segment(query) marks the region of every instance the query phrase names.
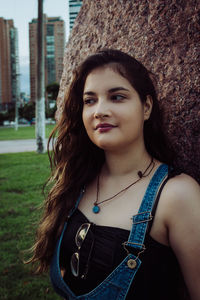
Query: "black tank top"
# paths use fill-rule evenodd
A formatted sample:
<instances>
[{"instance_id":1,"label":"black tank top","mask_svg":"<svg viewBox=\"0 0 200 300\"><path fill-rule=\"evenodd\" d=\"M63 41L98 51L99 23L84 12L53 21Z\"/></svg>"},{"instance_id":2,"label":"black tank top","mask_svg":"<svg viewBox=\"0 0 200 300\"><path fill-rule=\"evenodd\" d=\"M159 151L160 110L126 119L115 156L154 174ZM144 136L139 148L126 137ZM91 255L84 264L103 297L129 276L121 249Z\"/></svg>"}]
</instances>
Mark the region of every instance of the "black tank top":
<instances>
[{"instance_id":1,"label":"black tank top","mask_svg":"<svg viewBox=\"0 0 200 300\"><path fill-rule=\"evenodd\" d=\"M80 275L84 272L90 250L93 242L91 259L89 263L89 270L86 279L77 278L72 275L70 266L70 262L72 254L77 251L77 247L75 243L75 236L78 229L83 223L89 222L85 215L77 209L69 220L61 245L60 260L60 267L66 269L64 279L73 292L77 295L85 294L93 289L105 279L118 265L126 257L126 252L121 244L128 240L129 232L130 231L118 228L105 226L92 225L81 248L80 257ZM172 300L170 299L182 300L189 299L185 286L178 262L171 248L157 242L148 234L145 241L146 250L140 256L142 263L135 277L127 295L126 299L143 300Z\"/></svg>"}]
</instances>

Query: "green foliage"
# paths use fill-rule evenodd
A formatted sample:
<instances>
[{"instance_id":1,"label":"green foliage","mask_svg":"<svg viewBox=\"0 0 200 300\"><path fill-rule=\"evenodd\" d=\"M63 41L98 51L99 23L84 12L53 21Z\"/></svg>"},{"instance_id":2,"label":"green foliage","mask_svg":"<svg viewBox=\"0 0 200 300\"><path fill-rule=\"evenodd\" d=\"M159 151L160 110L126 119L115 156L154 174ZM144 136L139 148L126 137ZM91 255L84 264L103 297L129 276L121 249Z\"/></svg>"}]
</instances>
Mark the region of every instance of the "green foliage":
<instances>
[{"instance_id":1,"label":"green foliage","mask_svg":"<svg viewBox=\"0 0 200 300\"><path fill-rule=\"evenodd\" d=\"M7 110L9 111L4 112L0 112L0 125L4 124L3 123L3 121L7 120L10 121L14 121L15 119L15 107L13 107L15 106L11 107Z\"/></svg>"},{"instance_id":2,"label":"green foliage","mask_svg":"<svg viewBox=\"0 0 200 300\"><path fill-rule=\"evenodd\" d=\"M3 121L7 120L7 114L2 112L0 112L0 125L3 125Z\"/></svg>"},{"instance_id":3,"label":"green foliage","mask_svg":"<svg viewBox=\"0 0 200 300\"><path fill-rule=\"evenodd\" d=\"M7 120L11 121L15 120L15 109L14 105L11 109L10 107L7 114Z\"/></svg>"},{"instance_id":4,"label":"green foliage","mask_svg":"<svg viewBox=\"0 0 200 300\"><path fill-rule=\"evenodd\" d=\"M56 100L57 98L58 93L59 91L59 87L60 87L58 83L54 82L56 83L52 83L46 86L46 91L48 94L48 99L51 100Z\"/></svg>"},{"instance_id":5,"label":"green foliage","mask_svg":"<svg viewBox=\"0 0 200 300\"><path fill-rule=\"evenodd\" d=\"M1 196L0 207L0 216L1 220L0 235L0 289L0 299L11 300L17 299L22 300L34 300L39 299L56 300L61 299L54 292L51 286L48 275L33 275L30 265L24 265L22 261L24 258L23 251L31 247L34 240L34 233L41 214L39 208L44 198L41 192L44 183L49 175L49 164L47 154L37 155L39 154L30 152L28 153L0 154L0 192Z\"/></svg>"},{"instance_id":6,"label":"green foliage","mask_svg":"<svg viewBox=\"0 0 200 300\"><path fill-rule=\"evenodd\" d=\"M46 104L45 115L46 113L46 118L50 118L55 119L55 115L57 108L55 103L55 106L52 108L50 108L49 104Z\"/></svg>"},{"instance_id":7,"label":"green foliage","mask_svg":"<svg viewBox=\"0 0 200 300\"><path fill-rule=\"evenodd\" d=\"M33 102L29 102L19 109L19 113L20 117L27 119L29 121L31 121L33 117L34 119L35 115L35 103Z\"/></svg>"}]
</instances>

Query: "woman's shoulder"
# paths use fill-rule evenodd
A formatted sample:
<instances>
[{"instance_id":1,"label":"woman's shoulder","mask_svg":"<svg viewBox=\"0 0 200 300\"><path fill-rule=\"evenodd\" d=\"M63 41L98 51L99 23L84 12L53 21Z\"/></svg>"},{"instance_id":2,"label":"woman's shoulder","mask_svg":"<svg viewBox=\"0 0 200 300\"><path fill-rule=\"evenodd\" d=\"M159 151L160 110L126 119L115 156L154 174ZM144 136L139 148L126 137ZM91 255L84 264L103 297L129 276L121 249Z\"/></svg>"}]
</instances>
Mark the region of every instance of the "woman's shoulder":
<instances>
[{"instance_id":1,"label":"woman's shoulder","mask_svg":"<svg viewBox=\"0 0 200 300\"><path fill-rule=\"evenodd\" d=\"M166 185L165 193L165 197L169 197L174 201L183 201L195 196L200 196L200 187L197 181L192 177L184 173L180 173L179 175L176 175L169 179L169 180Z\"/></svg>"},{"instance_id":2,"label":"woman's shoulder","mask_svg":"<svg viewBox=\"0 0 200 300\"><path fill-rule=\"evenodd\" d=\"M172 222L176 222L179 217L181 220L185 217L193 216L192 215L195 208L200 214L200 187L198 183L195 179L188 175L184 173L180 173L179 175L176 175L170 178L165 185L161 194L159 202L158 207L162 213L164 219L167 225Z\"/></svg>"},{"instance_id":3,"label":"woman's shoulder","mask_svg":"<svg viewBox=\"0 0 200 300\"><path fill-rule=\"evenodd\" d=\"M165 219L165 223L168 229L173 228L180 222L181 224L187 226L189 222L192 224L194 220L198 217L199 219L200 209L200 187L197 181L193 178L185 173L180 174L175 176L169 179L164 188L161 194L160 203L160 207L163 213L164 219Z\"/></svg>"},{"instance_id":4,"label":"woman's shoulder","mask_svg":"<svg viewBox=\"0 0 200 300\"><path fill-rule=\"evenodd\" d=\"M200 201L200 187L197 181L192 177L184 173L180 173L179 175L176 175L170 178L166 184L161 195L161 199L163 203L167 205L170 210L170 214L171 213L173 212L171 211L172 209L175 213L177 209L182 211L182 209L192 205L197 202L199 205Z\"/></svg>"}]
</instances>

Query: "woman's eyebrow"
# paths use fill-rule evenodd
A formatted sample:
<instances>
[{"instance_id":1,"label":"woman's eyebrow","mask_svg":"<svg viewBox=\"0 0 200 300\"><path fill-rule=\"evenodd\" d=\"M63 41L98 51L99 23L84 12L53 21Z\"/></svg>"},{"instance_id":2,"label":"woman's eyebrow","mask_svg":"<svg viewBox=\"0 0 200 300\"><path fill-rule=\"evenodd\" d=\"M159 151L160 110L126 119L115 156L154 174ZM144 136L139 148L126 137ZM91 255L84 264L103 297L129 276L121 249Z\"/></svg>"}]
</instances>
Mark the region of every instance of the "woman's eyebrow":
<instances>
[{"instance_id":1,"label":"woman's eyebrow","mask_svg":"<svg viewBox=\"0 0 200 300\"><path fill-rule=\"evenodd\" d=\"M129 90L123 87L114 87L116 88L112 88L108 90L108 93L111 93L122 90L124 91L128 91L129 93ZM91 96L96 95L96 93L92 91L87 91L82 94L84 95L93 95Z\"/></svg>"},{"instance_id":2,"label":"woman's eyebrow","mask_svg":"<svg viewBox=\"0 0 200 300\"><path fill-rule=\"evenodd\" d=\"M89 91L87 91L82 94L84 95L93 95L91 96L95 95L95 92Z\"/></svg>"},{"instance_id":3,"label":"woman's eyebrow","mask_svg":"<svg viewBox=\"0 0 200 300\"><path fill-rule=\"evenodd\" d=\"M129 90L123 87L114 87L116 88L109 89L108 92L111 93L122 90L124 91L128 91L129 93Z\"/></svg>"}]
</instances>

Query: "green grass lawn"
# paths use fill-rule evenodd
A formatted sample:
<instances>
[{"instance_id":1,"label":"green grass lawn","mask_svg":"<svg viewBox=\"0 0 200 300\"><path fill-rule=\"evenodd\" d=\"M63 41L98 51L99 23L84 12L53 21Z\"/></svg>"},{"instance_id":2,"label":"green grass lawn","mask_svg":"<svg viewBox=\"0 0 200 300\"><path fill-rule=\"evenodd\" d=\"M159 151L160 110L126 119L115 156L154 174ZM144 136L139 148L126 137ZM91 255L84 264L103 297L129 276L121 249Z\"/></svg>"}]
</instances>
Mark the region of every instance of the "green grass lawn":
<instances>
[{"instance_id":1,"label":"green grass lawn","mask_svg":"<svg viewBox=\"0 0 200 300\"><path fill-rule=\"evenodd\" d=\"M0 299L38 300L49 299L56 300L61 299L54 292L51 286L48 275L33 275L30 265L24 265L22 261L22 251L29 248L33 243L35 227L34 223L38 221L40 213L38 207L44 199L41 192L43 184L49 176L49 166L47 154L39 154L32 152L26 153L0 154L0 221L0 276Z\"/></svg>"},{"instance_id":2,"label":"green grass lawn","mask_svg":"<svg viewBox=\"0 0 200 300\"><path fill-rule=\"evenodd\" d=\"M8 140L27 139L34 139L35 137L35 126L33 125L31 126L23 127L19 127L17 131L16 131L14 127L0 127L0 141L3 140ZM46 125L46 138L48 138L52 130L55 126L56 125Z\"/></svg>"}]
</instances>

